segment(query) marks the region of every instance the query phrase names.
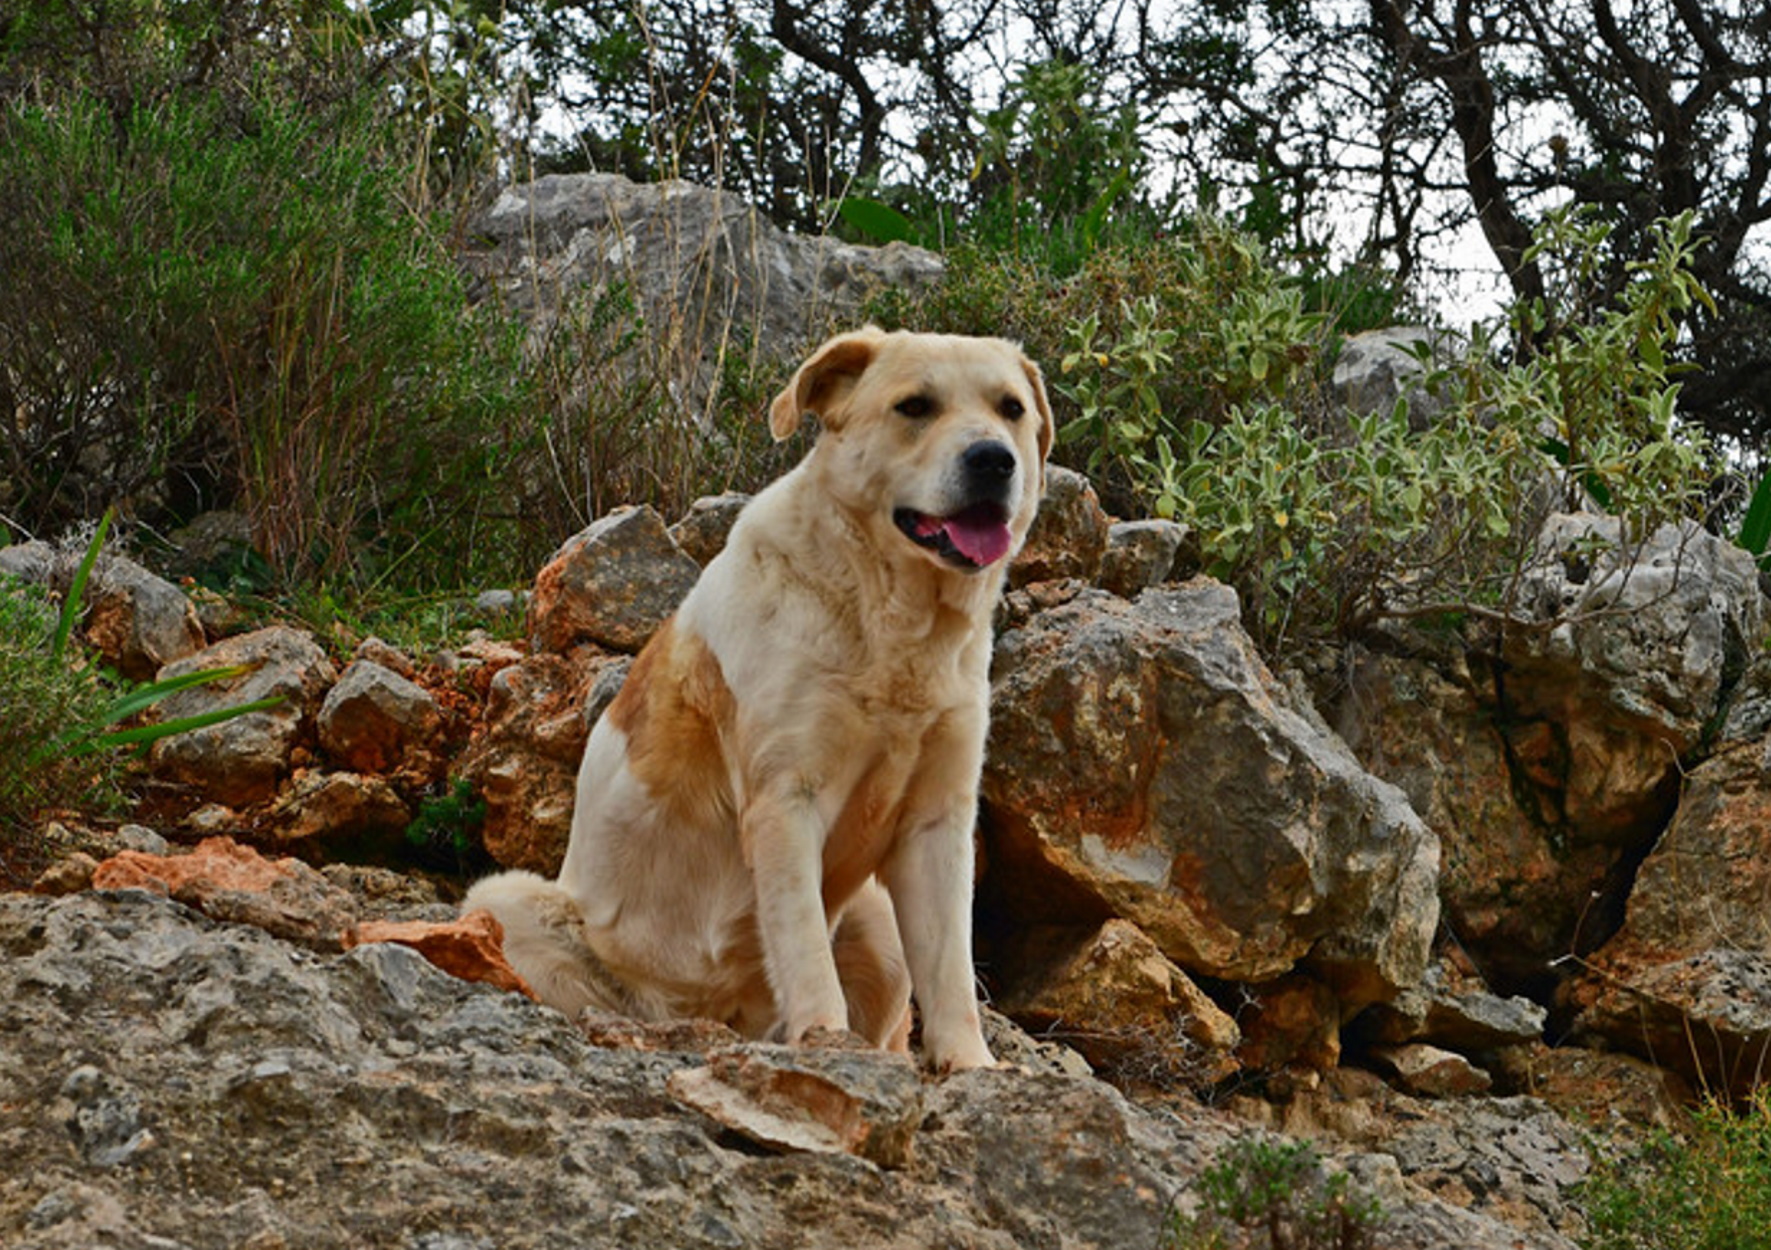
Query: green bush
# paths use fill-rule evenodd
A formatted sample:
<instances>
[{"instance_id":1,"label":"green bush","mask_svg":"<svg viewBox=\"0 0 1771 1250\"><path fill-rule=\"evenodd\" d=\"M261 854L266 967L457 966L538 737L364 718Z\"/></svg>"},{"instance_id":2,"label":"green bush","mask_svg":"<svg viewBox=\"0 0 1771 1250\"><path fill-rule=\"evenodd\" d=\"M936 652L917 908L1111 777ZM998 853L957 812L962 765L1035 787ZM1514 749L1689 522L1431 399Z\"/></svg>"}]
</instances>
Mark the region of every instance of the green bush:
<instances>
[{"instance_id":1,"label":"green bush","mask_svg":"<svg viewBox=\"0 0 1771 1250\"><path fill-rule=\"evenodd\" d=\"M1732 1110L1712 1105L1698 1111L1684 1136L1658 1131L1642 1147L1618 1153L1596 1152L1595 1169L1584 1190L1583 1203L1589 1218L1589 1234L1582 1244L1592 1250L1744 1250L1765 1245L1771 1225L1771 1103L1763 1093L1744 1106Z\"/></svg>"},{"instance_id":2,"label":"green bush","mask_svg":"<svg viewBox=\"0 0 1771 1250\"><path fill-rule=\"evenodd\" d=\"M1200 1176L1198 1210L1190 1217L1177 1215L1170 1220L1161 1243L1163 1250L1363 1250L1374 1245L1374 1234L1384 1216L1375 1198L1355 1192L1347 1174L1328 1170L1313 1146L1303 1142L1249 1138L1233 1141Z\"/></svg>"}]
</instances>

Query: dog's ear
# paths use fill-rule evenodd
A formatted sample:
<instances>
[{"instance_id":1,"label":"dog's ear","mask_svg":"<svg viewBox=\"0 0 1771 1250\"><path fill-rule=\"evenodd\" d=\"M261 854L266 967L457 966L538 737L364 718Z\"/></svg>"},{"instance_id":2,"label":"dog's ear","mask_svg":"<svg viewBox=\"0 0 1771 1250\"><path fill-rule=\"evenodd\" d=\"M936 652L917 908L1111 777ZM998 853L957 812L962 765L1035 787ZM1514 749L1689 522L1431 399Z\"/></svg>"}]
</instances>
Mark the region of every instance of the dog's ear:
<instances>
[{"instance_id":1,"label":"dog's ear","mask_svg":"<svg viewBox=\"0 0 1771 1250\"><path fill-rule=\"evenodd\" d=\"M1021 363L1031 388L1041 425L1037 433L1040 462L1039 467L1039 481L1042 492L1045 480L1045 465L1055 436L1055 422L1040 367L1030 359L1022 354Z\"/></svg>"},{"instance_id":2,"label":"dog's ear","mask_svg":"<svg viewBox=\"0 0 1771 1250\"><path fill-rule=\"evenodd\" d=\"M869 326L858 331L833 337L821 346L799 369L790 383L771 403L769 418L770 431L776 441L785 440L799 429L803 414L813 412L827 429L831 426L832 413L872 361L885 333L876 327Z\"/></svg>"}]
</instances>

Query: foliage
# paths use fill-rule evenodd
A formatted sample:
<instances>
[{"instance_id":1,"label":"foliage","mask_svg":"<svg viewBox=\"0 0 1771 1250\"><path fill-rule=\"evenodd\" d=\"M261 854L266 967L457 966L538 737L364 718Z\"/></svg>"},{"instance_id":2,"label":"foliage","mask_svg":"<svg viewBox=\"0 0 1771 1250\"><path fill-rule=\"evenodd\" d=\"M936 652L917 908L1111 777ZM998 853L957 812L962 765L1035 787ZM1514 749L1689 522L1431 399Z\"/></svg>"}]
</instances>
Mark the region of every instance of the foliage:
<instances>
[{"instance_id":1,"label":"foliage","mask_svg":"<svg viewBox=\"0 0 1771 1250\"><path fill-rule=\"evenodd\" d=\"M1091 460L1113 465L1149 510L1189 525L1209 572L1237 586L1252 628L1270 647L1289 634L1347 633L1384 614L1477 609L1507 613L1509 595L1545 512L1590 500L1623 516L1636 536L1692 511L1715 471L1715 459L1702 432L1678 421L1670 352L1682 313L1705 299L1690 272L1691 222L1687 217L1662 225L1653 258L1634 267L1632 285L1607 309L1581 306L1582 275L1604 246L1605 230L1573 215L1553 220L1537 244L1548 264L1571 275L1560 296L1520 306L1517 325L1544 340L1526 360L1504 360L1481 333L1458 367L1427 372L1426 385L1446 405L1442 413L1412 424L1406 402L1392 412L1353 416L1337 427L1303 404L1283 344L1316 328L1277 287L1264 299L1246 288L1229 302L1229 315L1207 332L1226 413L1177 410L1160 392L1176 338L1151 302L1131 305L1109 341L1089 315L1073 321L1062 369L1081 416L1063 435L1092 442Z\"/></svg>"},{"instance_id":2,"label":"foliage","mask_svg":"<svg viewBox=\"0 0 1771 1250\"><path fill-rule=\"evenodd\" d=\"M69 647L89 579L102 550L111 518L108 513L99 523L72 578L59 612L53 614L41 588L12 582L0 583L0 697L7 702L0 720L0 829L19 826L39 809L83 801L103 806L115 803L118 752L281 704L281 697L258 700L196 715L113 729L181 690L245 674L240 666L204 669L147 683L129 684L97 666L90 658L69 656Z\"/></svg>"},{"instance_id":3,"label":"foliage","mask_svg":"<svg viewBox=\"0 0 1771 1250\"><path fill-rule=\"evenodd\" d=\"M1683 1136L1659 1130L1643 1146L1619 1155L1596 1152L1595 1169L1582 1194L1590 1231L1583 1244L1593 1250L1731 1250L1764 1244L1765 1230L1771 1227L1771 1103L1763 1093L1734 1110L1711 1104L1697 1111Z\"/></svg>"},{"instance_id":4,"label":"foliage","mask_svg":"<svg viewBox=\"0 0 1771 1250\"><path fill-rule=\"evenodd\" d=\"M1357 1250L1374 1245L1374 1233L1383 1217L1376 1199L1355 1192L1346 1173L1329 1171L1313 1147L1305 1142L1245 1137L1232 1142L1199 1177L1200 1207L1193 1217L1172 1216L1162 1243L1164 1250Z\"/></svg>"},{"instance_id":5,"label":"foliage","mask_svg":"<svg viewBox=\"0 0 1771 1250\"><path fill-rule=\"evenodd\" d=\"M406 841L423 864L446 870L465 871L468 866L485 858L482 835L488 805L465 778L457 778L446 793L421 799L419 813L406 830Z\"/></svg>"}]
</instances>

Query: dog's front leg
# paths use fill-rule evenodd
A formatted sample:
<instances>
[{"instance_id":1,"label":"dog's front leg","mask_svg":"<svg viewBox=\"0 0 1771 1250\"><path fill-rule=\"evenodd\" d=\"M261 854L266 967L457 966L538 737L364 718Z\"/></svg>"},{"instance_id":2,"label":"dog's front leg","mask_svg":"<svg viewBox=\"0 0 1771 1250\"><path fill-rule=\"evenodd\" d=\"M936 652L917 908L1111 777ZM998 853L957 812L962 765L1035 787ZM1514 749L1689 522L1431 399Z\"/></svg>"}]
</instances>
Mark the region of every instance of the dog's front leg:
<instances>
[{"instance_id":1,"label":"dog's front leg","mask_svg":"<svg viewBox=\"0 0 1771 1250\"><path fill-rule=\"evenodd\" d=\"M924 825L906 830L881 872L895 908L915 998L921 1013L923 1048L933 1066L943 1071L992 1065L994 1061L982 1034L973 969L971 911L974 862L972 835L976 805L959 802Z\"/></svg>"},{"instance_id":2,"label":"dog's front leg","mask_svg":"<svg viewBox=\"0 0 1771 1250\"><path fill-rule=\"evenodd\" d=\"M811 1028L848 1029L847 1007L836 967L822 894L822 860L825 826L810 795L797 793L777 798L752 800L743 817L743 835L756 890L757 922L768 977L788 1041L797 1041Z\"/></svg>"}]
</instances>

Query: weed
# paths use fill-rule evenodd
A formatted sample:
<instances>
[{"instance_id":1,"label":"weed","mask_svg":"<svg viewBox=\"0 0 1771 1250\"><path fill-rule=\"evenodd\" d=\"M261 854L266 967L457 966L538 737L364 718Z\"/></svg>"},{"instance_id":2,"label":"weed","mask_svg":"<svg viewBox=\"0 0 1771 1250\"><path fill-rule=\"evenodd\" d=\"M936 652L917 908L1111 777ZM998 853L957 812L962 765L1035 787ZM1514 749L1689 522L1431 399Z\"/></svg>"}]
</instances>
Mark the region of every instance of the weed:
<instances>
[{"instance_id":1,"label":"weed","mask_svg":"<svg viewBox=\"0 0 1771 1250\"><path fill-rule=\"evenodd\" d=\"M482 833L487 811L486 801L475 792L471 782L458 777L447 793L422 799L417 816L406 829L406 841L423 866L464 874L475 860L484 858Z\"/></svg>"},{"instance_id":2,"label":"weed","mask_svg":"<svg viewBox=\"0 0 1771 1250\"><path fill-rule=\"evenodd\" d=\"M1365 1250L1374 1244L1374 1233L1384 1217L1376 1199L1355 1192L1346 1173L1329 1171L1309 1143L1249 1137L1232 1142L1199 1177L1199 1210L1192 1216L1173 1215L1162 1241L1163 1250Z\"/></svg>"}]
</instances>

